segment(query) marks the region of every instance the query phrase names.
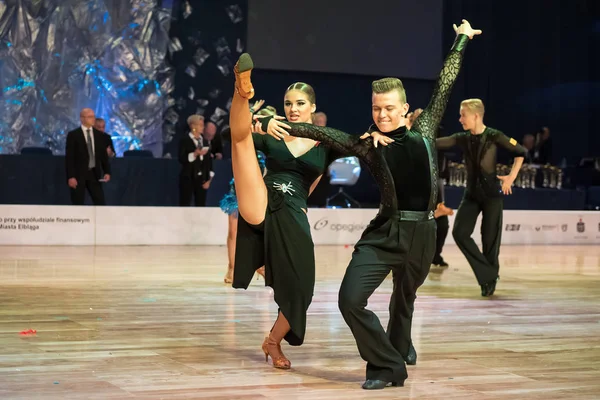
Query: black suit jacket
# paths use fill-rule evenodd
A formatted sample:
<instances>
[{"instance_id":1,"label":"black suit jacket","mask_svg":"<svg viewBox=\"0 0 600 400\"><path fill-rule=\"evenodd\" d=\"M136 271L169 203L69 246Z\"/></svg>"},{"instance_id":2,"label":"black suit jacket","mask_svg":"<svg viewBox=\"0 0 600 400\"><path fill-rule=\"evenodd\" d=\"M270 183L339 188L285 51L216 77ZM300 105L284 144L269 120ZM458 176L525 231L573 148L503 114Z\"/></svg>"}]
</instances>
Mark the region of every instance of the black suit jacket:
<instances>
[{"instance_id":1,"label":"black suit jacket","mask_svg":"<svg viewBox=\"0 0 600 400\"><path fill-rule=\"evenodd\" d=\"M66 151L65 158L67 179L75 178L79 181L83 180L88 169L89 157L87 145L82 128L80 127L68 133L66 143ZM106 150L106 141L103 133L95 129L91 128L93 132L95 163L95 177L99 180L102 176L102 172L110 175L111 171Z\"/></svg>"},{"instance_id":2,"label":"black suit jacket","mask_svg":"<svg viewBox=\"0 0 600 400\"><path fill-rule=\"evenodd\" d=\"M223 154L223 146L221 138L221 135L217 134L210 142L209 144L210 148L210 153L214 156L218 153Z\"/></svg>"},{"instance_id":3,"label":"black suit jacket","mask_svg":"<svg viewBox=\"0 0 600 400\"><path fill-rule=\"evenodd\" d=\"M100 131L102 134L104 138L105 141L104 148L106 152L107 147L110 147L113 153L116 154L111 135L105 132Z\"/></svg>"},{"instance_id":4,"label":"black suit jacket","mask_svg":"<svg viewBox=\"0 0 600 400\"><path fill-rule=\"evenodd\" d=\"M180 141L179 150L179 161L182 167L180 174L183 177L193 179L199 179L203 182L210 180L210 172L213 170L212 161L210 150L207 154L203 156L203 161L198 157L192 162L190 164L188 157L189 153L193 153L197 148L194 142L187 133ZM205 139L204 145L208 147ZM202 175L197 174L201 171Z\"/></svg>"}]
</instances>

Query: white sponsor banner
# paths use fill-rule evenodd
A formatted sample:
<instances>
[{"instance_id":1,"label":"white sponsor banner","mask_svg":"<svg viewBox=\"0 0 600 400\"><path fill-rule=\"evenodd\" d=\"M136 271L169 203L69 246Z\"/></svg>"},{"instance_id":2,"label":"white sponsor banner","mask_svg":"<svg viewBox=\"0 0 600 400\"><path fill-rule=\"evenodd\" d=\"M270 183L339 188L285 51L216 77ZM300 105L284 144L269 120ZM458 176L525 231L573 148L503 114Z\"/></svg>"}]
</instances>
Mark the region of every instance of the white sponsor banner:
<instances>
[{"instance_id":1,"label":"white sponsor banner","mask_svg":"<svg viewBox=\"0 0 600 400\"><path fill-rule=\"evenodd\" d=\"M311 208L308 213L308 217L311 227L311 232L314 244L327 245L340 245L355 244L360 238L363 232L370 222L378 213L378 209L325 209L321 208L315 209Z\"/></svg>"},{"instance_id":2,"label":"white sponsor banner","mask_svg":"<svg viewBox=\"0 0 600 400\"><path fill-rule=\"evenodd\" d=\"M96 207L96 245L225 245L228 229L228 217L219 208L175 207Z\"/></svg>"},{"instance_id":3,"label":"white sponsor banner","mask_svg":"<svg viewBox=\"0 0 600 400\"><path fill-rule=\"evenodd\" d=\"M600 211L553 211L505 210L503 214L502 239L502 244L600 244ZM314 243L326 245L341 244L354 244L359 240L362 232L377 213L375 209L352 209L348 210L318 209L309 209L309 218ZM481 214L476 223L472 236L477 244L481 246ZM449 217L449 232L446 243L455 244L451 233L456 213Z\"/></svg>"},{"instance_id":4,"label":"white sponsor banner","mask_svg":"<svg viewBox=\"0 0 600 400\"><path fill-rule=\"evenodd\" d=\"M0 245L225 245L228 226L227 216L218 208L138 207L45 206L24 205L0 205ZM503 215L502 244L600 244L600 211L532 211L506 210ZM358 241L365 228L377 213L377 209L310 209L308 215L313 240L316 245L353 245ZM481 245L481 215L474 228L473 237L477 244ZM446 244L454 244L451 232L455 216L450 216L450 230Z\"/></svg>"},{"instance_id":5,"label":"white sponsor banner","mask_svg":"<svg viewBox=\"0 0 600 400\"><path fill-rule=\"evenodd\" d=\"M0 205L0 245L95 245L95 207L77 206L47 206L25 205Z\"/></svg>"},{"instance_id":6,"label":"white sponsor banner","mask_svg":"<svg viewBox=\"0 0 600 400\"><path fill-rule=\"evenodd\" d=\"M600 212L596 211L540 211L506 210L503 217L502 243L507 244L600 244ZM474 232L480 232L478 226Z\"/></svg>"}]
</instances>

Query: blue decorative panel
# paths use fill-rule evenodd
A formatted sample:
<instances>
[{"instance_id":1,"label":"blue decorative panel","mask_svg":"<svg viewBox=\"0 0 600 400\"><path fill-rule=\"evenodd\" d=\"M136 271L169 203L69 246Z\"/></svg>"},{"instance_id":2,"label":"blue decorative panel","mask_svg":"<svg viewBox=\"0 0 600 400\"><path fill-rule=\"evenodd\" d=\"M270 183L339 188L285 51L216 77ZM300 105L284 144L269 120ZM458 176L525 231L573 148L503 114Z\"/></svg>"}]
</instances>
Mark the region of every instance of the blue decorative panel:
<instances>
[{"instance_id":1,"label":"blue decorative panel","mask_svg":"<svg viewBox=\"0 0 600 400\"><path fill-rule=\"evenodd\" d=\"M179 51L178 43L170 41L168 33L171 21L171 8L162 8L158 0L0 0L0 153L18 153L23 146L49 147L55 155L64 153L66 133L79 125L79 111L87 106L95 110L96 116L106 119L107 132L111 134L118 154L129 149L149 149L157 156L162 156L164 114L168 107L168 97L173 88L173 72L165 61L167 52Z\"/></svg>"}]
</instances>

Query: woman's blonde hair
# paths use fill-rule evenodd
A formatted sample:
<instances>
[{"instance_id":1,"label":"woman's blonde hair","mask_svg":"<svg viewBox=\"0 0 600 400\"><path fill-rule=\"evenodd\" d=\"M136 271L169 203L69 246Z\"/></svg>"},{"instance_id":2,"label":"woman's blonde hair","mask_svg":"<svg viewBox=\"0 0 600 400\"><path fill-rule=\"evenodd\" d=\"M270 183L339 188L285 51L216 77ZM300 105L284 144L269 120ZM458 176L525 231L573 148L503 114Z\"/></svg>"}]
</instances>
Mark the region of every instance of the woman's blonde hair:
<instances>
[{"instance_id":1,"label":"woman's blonde hair","mask_svg":"<svg viewBox=\"0 0 600 400\"><path fill-rule=\"evenodd\" d=\"M304 93L308 96L309 101L313 104L316 104L316 95L314 90L312 86L306 83L300 82L296 82L288 87L286 91L286 93L292 90L296 90L300 91Z\"/></svg>"}]
</instances>

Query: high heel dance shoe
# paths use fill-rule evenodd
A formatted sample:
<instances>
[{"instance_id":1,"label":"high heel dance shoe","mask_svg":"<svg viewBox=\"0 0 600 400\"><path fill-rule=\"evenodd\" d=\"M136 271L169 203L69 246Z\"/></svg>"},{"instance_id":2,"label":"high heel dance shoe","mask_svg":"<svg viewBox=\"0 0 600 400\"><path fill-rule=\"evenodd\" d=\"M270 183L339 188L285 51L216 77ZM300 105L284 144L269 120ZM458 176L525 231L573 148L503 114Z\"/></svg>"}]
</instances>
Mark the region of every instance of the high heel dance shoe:
<instances>
[{"instance_id":1,"label":"high heel dance shoe","mask_svg":"<svg viewBox=\"0 0 600 400\"><path fill-rule=\"evenodd\" d=\"M267 336L264 341L262 345L262 349L265 355L265 361L268 362L269 355L271 357L273 366L274 368L283 369L291 369L291 364L290 360L285 357L282 351L279 343Z\"/></svg>"},{"instance_id":2,"label":"high heel dance shoe","mask_svg":"<svg viewBox=\"0 0 600 400\"><path fill-rule=\"evenodd\" d=\"M235 81L235 89L238 94L242 97L246 99L250 99L254 97L254 91L253 86L251 82L251 72L254 66L252 59L248 53L244 53L239 57L238 61L234 67Z\"/></svg>"}]
</instances>

